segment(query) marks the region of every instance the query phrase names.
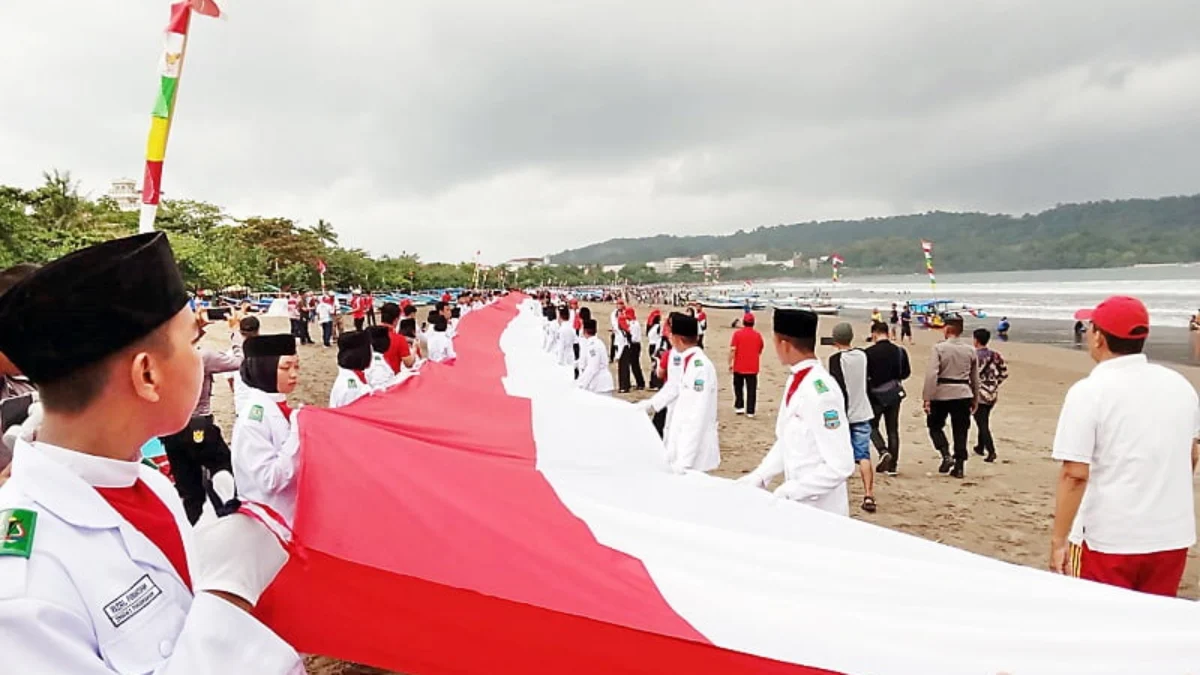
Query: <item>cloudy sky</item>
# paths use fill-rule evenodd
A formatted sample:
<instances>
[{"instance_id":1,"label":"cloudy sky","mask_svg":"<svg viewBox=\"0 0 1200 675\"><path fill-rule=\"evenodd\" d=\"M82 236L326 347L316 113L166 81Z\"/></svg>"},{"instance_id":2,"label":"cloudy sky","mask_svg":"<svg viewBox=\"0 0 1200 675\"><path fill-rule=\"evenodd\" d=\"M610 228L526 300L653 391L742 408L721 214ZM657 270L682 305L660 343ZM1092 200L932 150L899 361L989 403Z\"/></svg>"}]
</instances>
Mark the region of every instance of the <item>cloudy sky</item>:
<instances>
[{"instance_id":1,"label":"cloudy sky","mask_svg":"<svg viewBox=\"0 0 1200 675\"><path fill-rule=\"evenodd\" d=\"M466 259L479 249L488 260L552 252L617 236L714 233L801 220L895 214L938 208L1025 212L1071 201L1200 192L1200 6L1196 0L637 0L435 0L229 0L230 20L195 19L163 181L166 196L216 201L236 216L286 215L308 225L323 217L336 225L344 242L379 254L417 251L427 260ZM0 3L0 183L33 186L44 168L70 169L96 195L114 178L140 176L168 0L41 0Z\"/></svg>"}]
</instances>

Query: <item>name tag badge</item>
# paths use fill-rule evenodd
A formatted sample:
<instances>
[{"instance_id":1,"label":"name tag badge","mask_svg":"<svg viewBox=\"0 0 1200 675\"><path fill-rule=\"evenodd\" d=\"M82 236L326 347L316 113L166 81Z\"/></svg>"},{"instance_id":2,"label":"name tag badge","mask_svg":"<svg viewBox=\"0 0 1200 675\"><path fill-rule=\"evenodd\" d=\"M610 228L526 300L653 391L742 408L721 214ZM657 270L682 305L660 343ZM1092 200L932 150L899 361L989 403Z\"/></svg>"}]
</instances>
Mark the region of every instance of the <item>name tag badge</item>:
<instances>
[{"instance_id":1,"label":"name tag badge","mask_svg":"<svg viewBox=\"0 0 1200 675\"><path fill-rule=\"evenodd\" d=\"M114 627L118 627L134 617L162 595L161 589L153 582L148 575L143 575L132 587L104 606L104 612Z\"/></svg>"}]
</instances>

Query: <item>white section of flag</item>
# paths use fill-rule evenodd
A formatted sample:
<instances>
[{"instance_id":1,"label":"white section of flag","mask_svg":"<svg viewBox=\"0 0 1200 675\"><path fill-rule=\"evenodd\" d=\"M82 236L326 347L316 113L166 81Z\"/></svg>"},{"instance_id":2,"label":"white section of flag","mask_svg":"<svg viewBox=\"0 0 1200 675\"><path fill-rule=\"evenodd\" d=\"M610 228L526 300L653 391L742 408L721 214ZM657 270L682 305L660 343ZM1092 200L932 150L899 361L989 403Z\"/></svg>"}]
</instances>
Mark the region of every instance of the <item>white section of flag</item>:
<instances>
[{"instance_id":1,"label":"white section of flag","mask_svg":"<svg viewBox=\"0 0 1200 675\"><path fill-rule=\"evenodd\" d=\"M551 358L540 349L541 326L535 302L524 306L500 339L509 374L505 382L509 394L531 398L538 467L567 508L586 524L600 543L641 560L670 607L717 646L773 659L855 675L1067 674L1190 673L1200 664L1200 604L1145 595L1009 564L779 499L768 493L704 474L673 475L667 468L663 447L647 418L627 402L574 389L552 366Z\"/></svg>"}]
</instances>

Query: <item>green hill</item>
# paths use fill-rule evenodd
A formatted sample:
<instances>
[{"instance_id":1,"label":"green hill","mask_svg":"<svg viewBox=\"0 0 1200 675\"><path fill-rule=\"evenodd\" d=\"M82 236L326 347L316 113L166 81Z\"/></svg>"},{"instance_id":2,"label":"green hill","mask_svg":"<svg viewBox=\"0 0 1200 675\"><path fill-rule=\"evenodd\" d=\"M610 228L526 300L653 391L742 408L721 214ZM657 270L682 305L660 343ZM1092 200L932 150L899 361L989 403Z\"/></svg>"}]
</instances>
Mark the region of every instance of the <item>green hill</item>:
<instances>
[{"instance_id":1,"label":"green hill","mask_svg":"<svg viewBox=\"0 0 1200 675\"><path fill-rule=\"evenodd\" d=\"M977 271L1129 266L1134 264L1200 261L1200 196L1094 202L1059 206L1040 213L1021 216L938 212L882 218L801 223L759 228L723 236L660 236L632 239L615 239L551 256L554 263L579 265L594 264L644 263L669 257L714 254L727 258L753 253L767 253L772 260L790 259L797 251L808 257L839 253L854 269L896 273L922 269L920 238L935 241L938 271Z\"/></svg>"}]
</instances>

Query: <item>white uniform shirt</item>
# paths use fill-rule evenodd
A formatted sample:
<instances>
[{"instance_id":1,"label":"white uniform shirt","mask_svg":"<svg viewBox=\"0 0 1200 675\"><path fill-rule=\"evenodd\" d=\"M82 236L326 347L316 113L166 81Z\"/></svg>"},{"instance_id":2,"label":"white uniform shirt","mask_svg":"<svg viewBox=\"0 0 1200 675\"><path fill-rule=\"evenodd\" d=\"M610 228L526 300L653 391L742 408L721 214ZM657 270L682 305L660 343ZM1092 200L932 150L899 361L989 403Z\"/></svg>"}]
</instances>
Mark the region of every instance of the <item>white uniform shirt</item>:
<instances>
[{"instance_id":1,"label":"white uniform shirt","mask_svg":"<svg viewBox=\"0 0 1200 675\"><path fill-rule=\"evenodd\" d=\"M90 675L123 674L187 675L229 673L293 674L305 672L294 650L248 613L206 592L193 596L162 551L107 503L94 487L127 487L140 479L158 496L175 518L189 562L194 560L190 527L174 487L158 471L137 463L100 458L43 444L19 444L15 452L13 476L0 492L0 511L21 507L37 513L29 558L18 555L0 556L0 650L9 673Z\"/></svg>"},{"instance_id":2,"label":"white uniform shirt","mask_svg":"<svg viewBox=\"0 0 1200 675\"><path fill-rule=\"evenodd\" d=\"M1195 389L1177 372L1148 362L1144 355L1129 355L1102 362L1068 391L1060 416L1052 453L1054 459L1090 464L1090 475L1070 540L1076 543L1086 542L1090 549L1109 554L1140 554L1187 548L1196 543L1191 458L1192 441L1200 437L1200 405Z\"/></svg>"},{"instance_id":3,"label":"white uniform shirt","mask_svg":"<svg viewBox=\"0 0 1200 675\"><path fill-rule=\"evenodd\" d=\"M456 358L452 340L447 332L430 331L427 335L428 349L428 361L441 362Z\"/></svg>"},{"instance_id":4,"label":"white uniform shirt","mask_svg":"<svg viewBox=\"0 0 1200 675\"><path fill-rule=\"evenodd\" d=\"M662 332L661 323L656 324L649 329L647 337L647 350L657 350L662 338Z\"/></svg>"},{"instance_id":5,"label":"white uniform shirt","mask_svg":"<svg viewBox=\"0 0 1200 675\"><path fill-rule=\"evenodd\" d=\"M391 385L395 380L396 373L391 368L382 354L373 352L372 357L372 366L365 372L367 379L367 384L374 388L385 388ZM405 339L401 336L393 335L392 339Z\"/></svg>"},{"instance_id":6,"label":"white uniform shirt","mask_svg":"<svg viewBox=\"0 0 1200 675\"><path fill-rule=\"evenodd\" d=\"M364 396L370 395L374 389L368 382L363 382L355 371L339 368L338 372L331 389L329 404L330 409L346 406ZM362 376L366 377L365 371Z\"/></svg>"},{"instance_id":7,"label":"white uniform shirt","mask_svg":"<svg viewBox=\"0 0 1200 675\"><path fill-rule=\"evenodd\" d=\"M324 302L318 302L316 308L316 315L318 319L318 323L330 323L333 319L334 308L331 304Z\"/></svg>"},{"instance_id":8,"label":"white uniform shirt","mask_svg":"<svg viewBox=\"0 0 1200 675\"><path fill-rule=\"evenodd\" d=\"M560 366L572 367L575 362L574 348L576 336L572 323L568 321L556 324L557 337L555 348L555 354L557 361Z\"/></svg>"},{"instance_id":9,"label":"white uniform shirt","mask_svg":"<svg viewBox=\"0 0 1200 675\"><path fill-rule=\"evenodd\" d=\"M642 331L640 323L634 319L629 322L630 342L636 344L640 344L642 341Z\"/></svg>"},{"instance_id":10,"label":"white uniform shirt","mask_svg":"<svg viewBox=\"0 0 1200 675\"><path fill-rule=\"evenodd\" d=\"M265 504L276 510L290 525L294 517L296 500L299 440L298 431L284 415L278 404L286 400L286 395L269 393L249 387L246 405L238 413L230 445L235 482L240 498Z\"/></svg>"},{"instance_id":11,"label":"white uniform shirt","mask_svg":"<svg viewBox=\"0 0 1200 675\"><path fill-rule=\"evenodd\" d=\"M672 354L672 362L677 355L680 360L677 373L671 374L668 384L674 392L664 439L668 463L676 470L712 471L720 465L720 452L718 435L717 374L715 367L699 347L693 347L680 354ZM656 410L662 409L654 403L658 395L651 400Z\"/></svg>"},{"instance_id":12,"label":"white uniform shirt","mask_svg":"<svg viewBox=\"0 0 1200 675\"><path fill-rule=\"evenodd\" d=\"M832 377L816 359L800 362L792 367L792 374L787 381L776 424L776 441L760 465L753 473L765 484L780 473L784 474L785 482L775 491L781 496L841 515L849 515L847 481L855 466L842 393ZM787 396L796 378L807 369L811 369L797 386L789 401Z\"/></svg>"},{"instance_id":13,"label":"white uniform shirt","mask_svg":"<svg viewBox=\"0 0 1200 675\"><path fill-rule=\"evenodd\" d=\"M666 374L666 380L663 386L650 400L650 404L656 412L667 408L667 415L665 423L664 432L670 427L674 409L673 403L677 399L679 392L679 383L682 376L683 358L680 353L671 348L668 355Z\"/></svg>"},{"instance_id":14,"label":"white uniform shirt","mask_svg":"<svg viewBox=\"0 0 1200 675\"><path fill-rule=\"evenodd\" d=\"M614 388L613 378L609 367L609 350L598 337L593 336L585 339L580 349L580 358L578 367L581 372L576 382L579 388L597 393L611 393Z\"/></svg>"}]
</instances>

